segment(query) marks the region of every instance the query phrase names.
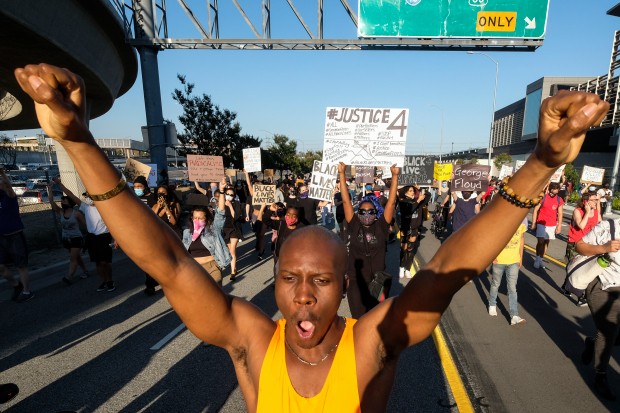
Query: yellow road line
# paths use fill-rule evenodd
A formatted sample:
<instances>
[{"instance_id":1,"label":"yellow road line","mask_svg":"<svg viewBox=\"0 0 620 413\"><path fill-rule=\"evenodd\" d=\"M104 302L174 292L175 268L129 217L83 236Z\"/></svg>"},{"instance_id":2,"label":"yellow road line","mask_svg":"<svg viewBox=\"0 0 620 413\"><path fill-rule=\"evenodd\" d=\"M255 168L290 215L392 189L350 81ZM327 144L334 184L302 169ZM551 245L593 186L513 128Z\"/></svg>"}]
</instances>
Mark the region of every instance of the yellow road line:
<instances>
[{"instance_id":1,"label":"yellow road line","mask_svg":"<svg viewBox=\"0 0 620 413\"><path fill-rule=\"evenodd\" d=\"M441 361L442 367L458 409L459 413L473 413L474 409L468 394L465 388L446 342L439 326L437 326L434 330L432 334L433 339Z\"/></svg>"},{"instance_id":2,"label":"yellow road line","mask_svg":"<svg viewBox=\"0 0 620 413\"><path fill-rule=\"evenodd\" d=\"M566 264L551 257L547 255L544 255L544 259L545 258L565 268L566 266ZM536 253L536 252L535 248L533 248L527 245L524 245L524 247L532 252Z\"/></svg>"}]
</instances>

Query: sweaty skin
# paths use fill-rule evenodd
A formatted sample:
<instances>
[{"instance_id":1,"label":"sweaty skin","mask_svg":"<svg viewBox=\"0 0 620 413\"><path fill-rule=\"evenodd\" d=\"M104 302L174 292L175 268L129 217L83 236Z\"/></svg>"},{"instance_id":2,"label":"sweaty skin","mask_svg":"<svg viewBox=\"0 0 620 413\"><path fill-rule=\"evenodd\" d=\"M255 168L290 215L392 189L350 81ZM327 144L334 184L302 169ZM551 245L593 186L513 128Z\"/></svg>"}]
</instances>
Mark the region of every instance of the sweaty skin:
<instances>
[{"instance_id":1,"label":"sweaty skin","mask_svg":"<svg viewBox=\"0 0 620 413\"><path fill-rule=\"evenodd\" d=\"M433 258L407 285L399 297L388 299L363 316L354 326L356 370L362 412L384 412L394 378L396 362L401 351L427 338L436 326L454 294L467 282L482 272L500 252L528 212L497 197L482 212L444 242ZM196 261L191 258L174 232L133 194L127 190L96 205L114 238L129 257L160 283L167 298L188 328L200 339L226 349L233 360L239 383L250 412L256 411L260 369L276 324L256 307L242 299L226 295ZM307 360L320 360L342 335L344 321L336 314L345 286L343 244L323 228L297 229L283 245L276 273L276 302L287 322L294 327L286 330L287 341L298 355ZM65 148L89 193L102 195L120 182L118 173L98 146L87 128L85 88L80 77L67 70L41 63L14 70L21 88L34 100L39 123L48 135ZM525 164L510 180L510 187L518 194L527 198L536 197L558 166L576 159L588 128L601 122L610 107L595 94L562 91L541 104L539 138L535 151ZM289 376L300 394L307 396L315 395L324 382L333 357L314 367L305 365L289 352L286 356ZM483 232L491 235L483 238L477 235Z\"/></svg>"}]
</instances>

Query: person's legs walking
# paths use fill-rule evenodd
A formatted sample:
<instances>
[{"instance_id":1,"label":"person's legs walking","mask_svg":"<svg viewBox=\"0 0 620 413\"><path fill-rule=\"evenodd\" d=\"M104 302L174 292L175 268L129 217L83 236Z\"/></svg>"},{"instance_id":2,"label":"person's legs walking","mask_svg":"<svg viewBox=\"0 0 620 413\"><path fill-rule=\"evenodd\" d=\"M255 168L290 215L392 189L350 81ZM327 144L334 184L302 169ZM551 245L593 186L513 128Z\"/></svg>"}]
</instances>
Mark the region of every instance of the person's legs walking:
<instances>
[{"instance_id":1,"label":"person's legs walking","mask_svg":"<svg viewBox=\"0 0 620 413\"><path fill-rule=\"evenodd\" d=\"M492 275L491 286L489 292L489 307L488 311L490 316L497 316L496 308L496 304L498 291L503 275L506 265L504 264L492 264Z\"/></svg>"}]
</instances>

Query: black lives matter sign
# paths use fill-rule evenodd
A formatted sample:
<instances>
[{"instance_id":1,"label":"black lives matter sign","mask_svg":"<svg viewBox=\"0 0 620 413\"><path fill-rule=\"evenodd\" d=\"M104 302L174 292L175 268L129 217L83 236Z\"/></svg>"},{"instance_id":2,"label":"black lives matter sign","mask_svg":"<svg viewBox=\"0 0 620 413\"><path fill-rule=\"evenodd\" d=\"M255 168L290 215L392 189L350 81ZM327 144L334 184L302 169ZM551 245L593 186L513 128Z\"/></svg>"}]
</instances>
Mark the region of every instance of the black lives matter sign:
<instances>
[{"instance_id":1,"label":"black lives matter sign","mask_svg":"<svg viewBox=\"0 0 620 413\"><path fill-rule=\"evenodd\" d=\"M402 185L411 185L416 184L424 186L431 185L433 181L434 158L423 156L405 155L403 168L397 182Z\"/></svg>"}]
</instances>

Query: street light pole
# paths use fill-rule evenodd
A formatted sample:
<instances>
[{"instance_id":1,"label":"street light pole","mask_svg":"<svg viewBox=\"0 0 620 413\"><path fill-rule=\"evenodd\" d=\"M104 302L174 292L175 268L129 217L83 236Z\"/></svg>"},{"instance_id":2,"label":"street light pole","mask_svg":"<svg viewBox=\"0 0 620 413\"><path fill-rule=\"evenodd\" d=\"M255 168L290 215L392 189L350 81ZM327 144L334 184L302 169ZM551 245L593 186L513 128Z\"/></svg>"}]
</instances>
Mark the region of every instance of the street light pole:
<instances>
[{"instance_id":1,"label":"street light pole","mask_svg":"<svg viewBox=\"0 0 620 413\"><path fill-rule=\"evenodd\" d=\"M492 61L496 65L495 76L494 88L493 97L493 104L491 120L490 134L488 146L488 165L491 166L492 142L494 130L494 120L496 105L496 96L498 80L499 63L497 61L487 54L482 52L468 51L467 54L479 54L484 56Z\"/></svg>"},{"instance_id":2,"label":"street light pole","mask_svg":"<svg viewBox=\"0 0 620 413\"><path fill-rule=\"evenodd\" d=\"M441 119L442 117L441 126L440 136L439 155L439 160L441 164L442 158L442 147L443 143L444 127L444 112L442 108L436 105L432 104L429 106L439 109L441 113Z\"/></svg>"}]
</instances>

